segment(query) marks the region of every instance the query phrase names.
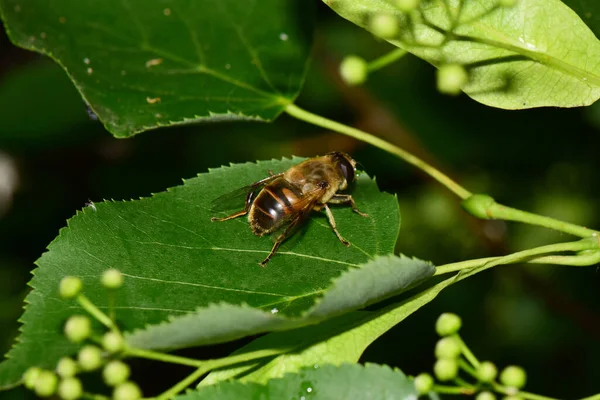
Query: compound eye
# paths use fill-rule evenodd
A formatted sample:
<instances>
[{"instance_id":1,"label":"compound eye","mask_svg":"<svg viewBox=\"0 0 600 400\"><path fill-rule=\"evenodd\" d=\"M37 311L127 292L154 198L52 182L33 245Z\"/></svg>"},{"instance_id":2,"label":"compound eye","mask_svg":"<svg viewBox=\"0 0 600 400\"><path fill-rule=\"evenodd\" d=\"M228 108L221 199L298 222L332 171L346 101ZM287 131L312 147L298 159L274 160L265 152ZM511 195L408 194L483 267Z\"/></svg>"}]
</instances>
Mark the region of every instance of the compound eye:
<instances>
[{"instance_id":1,"label":"compound eye","mask_svg":"<svg viewBox=\"0 0 600 400\"><path fill-rule=\"evenodd\" d=\"M339 165L343 175L347 182L350 183L354 181L356 177L355 173L355 169L354 167L346 157L340 157L339 161Z\"/></svg>"}]
</instances>

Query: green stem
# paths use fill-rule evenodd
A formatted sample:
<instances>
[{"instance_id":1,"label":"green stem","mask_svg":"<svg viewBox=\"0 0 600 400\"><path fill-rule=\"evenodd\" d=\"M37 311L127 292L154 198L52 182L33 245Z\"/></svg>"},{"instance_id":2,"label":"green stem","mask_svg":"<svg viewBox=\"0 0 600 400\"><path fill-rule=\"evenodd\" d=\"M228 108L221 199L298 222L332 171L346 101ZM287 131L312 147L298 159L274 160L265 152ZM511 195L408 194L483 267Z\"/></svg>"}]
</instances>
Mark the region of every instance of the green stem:
<instances>
[{"instance_id":1,"label":"green stem","mask_svg":"<svg viewBox=\"0 0 600 400\"><path fill-rule=\"evenodd\" d=\"M479 378L476 371L475 370L471 364L470 364L465 360L461 358L458 361L458 366L474 378L478 380Z\"/></svg>"},{"instance_id":2,"label":"green stem","mask_svg":"<svg viewBox=\"0 0 600 400\"><path fill-rule=\"evenodd\" d=\"M404 56L408 52L402 48L398 48L392 51L391 51L380 57L368 63L367 68L368 72L371 73L376 71L396 61Z\"/></svg>"},{"instance_id":3,"label":"green stem","mask_svg":"<svg viewBox=\"0 0 600 400\"><path fill-rule=\"evenodd\" d=\"M578 251L598 249L599 248L599 244L596 238L591 238L587 239L583 239L575 242L562 243L543 246L514 253L486 263L467 272L458 277L458 281L464 279L474 274L498 265L504 264L508 264L522 261L528 258L543 254L565 251Z\"/></svg>"},{"instance_id":4,"label":"green stem","mask_svg":"<svg viewBox=\"0 0 600 400\"><path fill-rule=\"evenodd\" d=\"M204 365L206 361L199 360L185 357L177 356L169 354L142 349L134 348L127 348L123 350L123 355L126 356L141 358L159 361L176 364L194 367L199 367Z\"/></svg>"},{"instance_id":5,"label":"green stem","mask_svg":"<svg viewBox=\"0 0 600 400\"><path fill-rule=\"evenodd\" d=\"M433 392L440 393L448 394L465 395L470 395L474 393L474 389L468 389L461 387L450 386L442 385L434 385L432 389Z\"/></svg>"},{"instance_id":6,"label":"green stem","mask_svg":"<svg viewBox=\"0 0 600 400\"><path fill-rule=\"evenodd\" d=\"M337 122L309 112L300 108L294 104L288 104L285 109L288 114L294 117L312 124L352 137L356 139L370 144L396 156L420 169L446 187L462 199L466 199L471 196L470 192L461 186L446 175L424 161L401 148L373 135L363 131Z\"/></svg>"},{"instance_id":7,"label":"green stem","mask_svg":"<svg viewBox=\"0 0 600 400\"><path fill-rule=\"evenodd\" d=\"M554 264L584 266L594 265L600 261L600 245L595 238L589 238L574 242L562 243L543 246L523 251L500 257L490 257L447 264L436 267L435 275L440 275L472 268L476 268L487 269L497 265L521 262ZM591 252L573 256L536 256L565 251L585 251L592 250Z\"/></svg>"},{"instance_id":8,"label":"green stem","mask_svg":"<svg viewBox=\"0 0 600 400\"><path fill-rule=\"evenodd\" d=\"M243 353L234 355L220 359L200 361L202 364L195 371L166 391L156 397L156 400L163 400L171 398L189 386L203 375L211 370L225 367L244 362L262 358L270 357L281 354L287 351L287 349L266 349Z\"/></svg>"},{"instance_id":9,"label":"green stem","mask_svg":"<svg viewBox=\"0 0 600 400\"><path fill-rule=\"evenodd\" d=\"M114 331L119 331L119 330L115 323L104 313L97 307L96 307L85 295L81 294L77 296L77 300L80 305L83 308L96 319L108 328Z\"/></svg>"},{"instance_id":10,"label":"green stem","mask_svg":"<svg viewBox=\"0 0 600 400\"><path fill-rule=\"evenodd\" d=\"M514 388L506 387L496 383L493 383L493 389L499 393L510 395L517 395L521 398L531 400L560 400L555 398L554 398L536 394L528 392L518 390Z\"/></svg>"},{"instance_id":11,"label":"green stem","mask_svg":"<svg viewBox=\"0 0 600 400\"><path fill-rule=\"evenodd\" d=\"M478 360L461 338L459 334L454 335L461 348L462 353L466 359L474 368L478 368L480 364Z\"/></svg>"},{"instance_id":12,"label":"green stem","mask_svg":"<svg viewBox=\"0 0 600 400\"><path fill-rule=\"evenodd\" d=\"M505 206L496 202L492 197L481 194L476 194L462 202L463 208L474 216L484 219L498 219L510 221L523 222L528 224L541 226L570 234L584 238L600 236L600 232L581 226L561 221L548 217L539 215Z\"/></svg>"}]
</instances>

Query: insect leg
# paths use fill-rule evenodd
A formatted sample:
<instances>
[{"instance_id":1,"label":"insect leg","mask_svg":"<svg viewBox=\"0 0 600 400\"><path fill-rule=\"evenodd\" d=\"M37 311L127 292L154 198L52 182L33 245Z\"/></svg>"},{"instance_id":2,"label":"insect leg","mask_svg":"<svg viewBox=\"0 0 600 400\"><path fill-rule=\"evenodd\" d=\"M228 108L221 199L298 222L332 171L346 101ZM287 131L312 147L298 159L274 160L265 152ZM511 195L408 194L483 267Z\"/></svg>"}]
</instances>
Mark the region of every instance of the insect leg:
<instances>
[{"instance_id":1,"label":"insect leg","mask_svg":"<svg viewBox=\"0 0 600 400\"><path fill-rule=\"evenodd\" d=\"M358 214L364 217L368 217L368 214L362 212L358 210L355 204L355 202L351 195L341 194L335 194L329 201L328 203L335 204L346 204L351 206L352 210L353 211Z\"/></svg>"},{"instance_id":2,"label":"insect leg","mask_svg":"<svg viewBox=\"0 0 600 400\"><path fill-rule=\"evenodd\" d=\"M243 216L247 214L254 200L254 198L256 194L253 190L247 194L245 202L245 206L244 209L234 213L226 217L221 218L213 217L211 219L212 222L219 221L219 222L228 220L236 218L240 216Z\"/></svg>"},{"instance_id":3,"label":"insect leg","mask_svg":"<svg viewBox=\"0 0 600 400\"><path fill-rule=\"evenodd\" d=\"M349 242L341 236L336 227L336 223L332 213L327 205L328 204L323 204L323 209L324 209L327 216L330 224L334 232L340 241L346 246L350 246L350 242Z\"/></svg>"},{"instance_id":4,"label":"insect leg","mask_svg":"<svg viewBox=\"0 0 600 400\"><path fill-rule=\"evenodd\" d=\"M298 216L286 227L285 231L278 236L270 252L266 258L259 264L261 267L265 267L265 266L273 256L276 252L282 243L283 243L290 233L302 218L302 216Z\"/></svg>"}]
</instances>

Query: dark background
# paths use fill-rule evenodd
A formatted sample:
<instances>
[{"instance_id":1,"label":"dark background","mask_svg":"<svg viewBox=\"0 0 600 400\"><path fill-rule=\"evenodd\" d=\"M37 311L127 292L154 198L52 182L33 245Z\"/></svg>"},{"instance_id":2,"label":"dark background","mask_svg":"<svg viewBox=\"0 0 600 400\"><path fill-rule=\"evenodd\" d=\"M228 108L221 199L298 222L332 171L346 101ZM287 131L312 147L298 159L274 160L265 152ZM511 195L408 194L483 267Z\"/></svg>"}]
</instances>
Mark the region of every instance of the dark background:
<instances>
[{"instance_id":1,"label":"dark background","mask_svg":"<svg viewBox=\"0 0 600 400\"><path fill-rule=\"evenodd\" d=\"M224 164L293 155L312 156L336 149L350 152L379 183L383 190L398 194L403 222L396 250L440 264L507 253L543 244L571 240L567 235L513 223L477 221L460 210L457 198L420 172L378 149L282 115L274 124L209 124L149 131L127 140L115 139L87 113L85 105L64 73L48 59L12 46L0 28L0 302L0 352L5 353L13 343L33 264L73 214L90 200L135 199L180 184L182 179ZM319 114L370 131L415 153L442 169L471 191L488 193L505 204L591 227L600 228L597 206L600 190L598 151L600 144L600 106L583 109L543 109L507 111L482 106L464 95L452 99L436 92L433 67L409 55L372 76L362 88L349 88L338 81L337 66L343 56L353 52L371 60L391 50L390 46L340 18L321 5L313 62L298 105ZM451 287L430 304L386 334L368 349L362 360L397 366L410 375L433 369L434 323L440 312L453 311L464 317L463 338L481 360L491 359L500 367L510 364L524 365L530 378L526 390L559 398L580 398L598 391L600 372L600 277L597 267L500 266ZM163 389L170 371L174 381L187 370L134 363L137 378L148 391ZM240 344L217 346L213 352L225 352ZM152 383L151 374L160 375L159 383ZM17 398L24 393L12 391Z\"/></svg>"}]
</instances>

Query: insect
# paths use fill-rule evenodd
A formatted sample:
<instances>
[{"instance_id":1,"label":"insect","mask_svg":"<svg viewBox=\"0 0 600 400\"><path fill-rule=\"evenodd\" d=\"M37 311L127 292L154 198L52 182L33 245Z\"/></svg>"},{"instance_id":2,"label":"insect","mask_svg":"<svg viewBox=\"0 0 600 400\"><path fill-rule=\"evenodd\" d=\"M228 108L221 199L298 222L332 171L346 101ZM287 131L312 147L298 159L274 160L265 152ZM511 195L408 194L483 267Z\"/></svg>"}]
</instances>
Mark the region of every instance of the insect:
<instances>
[{"instance_id":1,"label":"insect","mask_svg":"<svg viewBox=\"0 0 600 400\"><path fill-rule=\"evenodd\" d=\"M332 152L322 156L306 160L281 173L275 174L269 171L270 176L224 196L217 198L213 203L213 210L217 210L223 199L241 193L245 194L245 205L243 209L223 218L212 217L211 221L225 221L247 215L252 232L259 237L270 233L282 231L278 236L270 252L260 265L264 267L274 255L280 246L308 216L313 210L325 212L332 230L344 245L350 246L349 242L341 236L336 227L336 222L328 204L340 204L349 205L353 211L365 218L369 215L358 211L352 195L337 193L356 180L356 163L348 154L341 152Z\"/></svg>"}]
</instances>

